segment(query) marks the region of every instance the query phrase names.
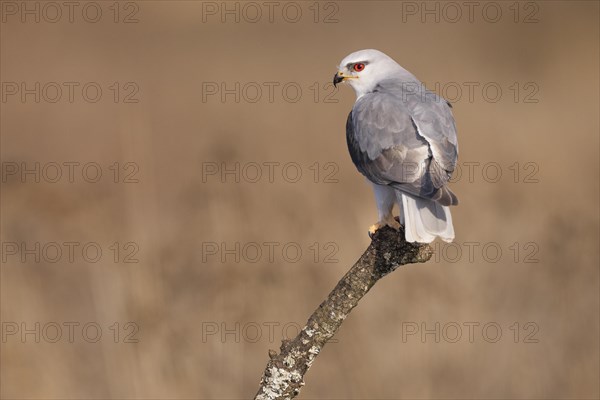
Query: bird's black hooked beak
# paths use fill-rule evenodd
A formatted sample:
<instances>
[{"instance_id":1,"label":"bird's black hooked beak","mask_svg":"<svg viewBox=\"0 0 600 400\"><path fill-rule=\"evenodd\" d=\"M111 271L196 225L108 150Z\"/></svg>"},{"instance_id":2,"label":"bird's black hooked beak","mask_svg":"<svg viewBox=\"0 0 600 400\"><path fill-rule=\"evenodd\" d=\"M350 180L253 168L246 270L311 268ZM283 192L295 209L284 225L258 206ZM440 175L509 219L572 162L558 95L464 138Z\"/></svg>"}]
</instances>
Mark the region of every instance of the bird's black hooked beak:
<instances>
[{"instance_id":1,"label":"bird's black hooked beak","mask_svg":"<svg viewBox=\"0 0 600 400\"><path fill-rule=\"evenodd\" d=\"M337 84L343 81L344 79L344 77L339 74L339 72L334 75L333 80L334 87L337 87Z\"/></svg>"}]
</instances>

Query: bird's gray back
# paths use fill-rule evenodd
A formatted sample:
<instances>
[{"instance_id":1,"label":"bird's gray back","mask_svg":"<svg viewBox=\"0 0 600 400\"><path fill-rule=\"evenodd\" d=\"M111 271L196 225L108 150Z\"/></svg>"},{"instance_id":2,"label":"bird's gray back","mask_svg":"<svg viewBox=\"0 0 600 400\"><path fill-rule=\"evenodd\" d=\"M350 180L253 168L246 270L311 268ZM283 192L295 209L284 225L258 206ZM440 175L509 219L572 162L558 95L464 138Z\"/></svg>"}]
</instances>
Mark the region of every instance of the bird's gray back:
<instances>
[{"instance_id":1,"label":"bird's gray back","mask_svg":"<svg viewBox=\"0 0 600 400\"><path fill-rule=\"evenodd\" d=\"M449 105L440 97L431 92L427 93L420 92L413 86L396 81L383 81L374 91L359 98L355 104L348 118L347 125L347 142L352 159L360 172L373 182L390 185L413 195L438 201L445 205L457 203L457 198L444 186L449 180L457 160L458 149L454 121Z\"/></svg>"}]
</instances>

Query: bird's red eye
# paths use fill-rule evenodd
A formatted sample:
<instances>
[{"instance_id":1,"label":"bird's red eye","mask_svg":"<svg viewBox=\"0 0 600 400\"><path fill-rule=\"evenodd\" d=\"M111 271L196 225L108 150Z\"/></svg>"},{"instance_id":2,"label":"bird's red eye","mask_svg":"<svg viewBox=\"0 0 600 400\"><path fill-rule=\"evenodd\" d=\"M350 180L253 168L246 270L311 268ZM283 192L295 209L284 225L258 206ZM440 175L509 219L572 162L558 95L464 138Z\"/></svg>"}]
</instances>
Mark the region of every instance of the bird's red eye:
<instances>
[{"instance_id":1,"label":"bird's red eye","mask_svg":"<svg viewBox=\"0 0 600 400\"><path fill-rule=\"evenodd\" d=\"M359 63L355 64L353 68L356 72L360 72L360 71L364 70L365 66L366 65L362 63Z\"/></svg>"}]
</instances>

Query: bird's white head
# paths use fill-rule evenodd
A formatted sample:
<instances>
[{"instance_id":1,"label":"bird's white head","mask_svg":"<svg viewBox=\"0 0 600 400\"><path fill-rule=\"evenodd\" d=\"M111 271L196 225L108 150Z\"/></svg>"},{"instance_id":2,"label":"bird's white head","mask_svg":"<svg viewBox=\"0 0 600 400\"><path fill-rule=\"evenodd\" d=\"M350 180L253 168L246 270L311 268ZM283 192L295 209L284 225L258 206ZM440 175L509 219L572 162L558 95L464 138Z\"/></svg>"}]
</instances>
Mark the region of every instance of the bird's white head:
<instances>
[{"instance_id":1,"label":"bird's white head","mask_svg":"<svg viewBox=\"0 0 600 400\"><path fill-rule=\"evenodd\" d=\"M417 79L393 60L393 59L382 52L374 49L367 49L354 52L343 59L338 67L338 72L334 75L333 82L336 85L341 82L347 82L354 90L358 98L374 90L378 83L386 79L391 79L395 78L410 81Z\"/></svg>"}]
</instances>

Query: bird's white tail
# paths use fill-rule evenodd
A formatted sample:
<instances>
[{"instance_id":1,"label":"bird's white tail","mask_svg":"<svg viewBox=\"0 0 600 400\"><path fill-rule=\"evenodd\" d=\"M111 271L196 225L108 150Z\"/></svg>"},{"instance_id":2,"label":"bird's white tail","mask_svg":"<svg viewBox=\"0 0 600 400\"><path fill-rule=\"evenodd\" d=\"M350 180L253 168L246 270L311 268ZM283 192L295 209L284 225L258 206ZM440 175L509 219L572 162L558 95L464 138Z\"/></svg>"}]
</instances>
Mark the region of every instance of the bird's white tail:
<instances>
[{"instance_id":1,"label":"bird's white tail","mask_svg":"<svg viewBox=\"0 0 600 400\"><path fill-rule=\"evenodd\" d=\"M447 242L452 242L455 236L450 210L448 206L442 206L433 201L414 197L401 192L397 191L397 198L402 211L403 221L405 228L406 241L410 242L431 243L438 236L443 240Z\"/></svg>"}]
</instances>

